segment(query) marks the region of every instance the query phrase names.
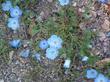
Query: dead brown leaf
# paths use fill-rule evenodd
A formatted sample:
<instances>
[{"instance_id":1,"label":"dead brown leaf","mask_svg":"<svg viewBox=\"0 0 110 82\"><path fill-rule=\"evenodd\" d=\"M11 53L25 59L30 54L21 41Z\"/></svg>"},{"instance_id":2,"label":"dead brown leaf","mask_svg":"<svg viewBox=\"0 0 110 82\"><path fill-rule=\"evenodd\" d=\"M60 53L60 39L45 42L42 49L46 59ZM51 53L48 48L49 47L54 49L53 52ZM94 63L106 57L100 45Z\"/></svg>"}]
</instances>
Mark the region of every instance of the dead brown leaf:
<instances>
[{"instance_id":1,"label":"dead brown leaf","mask_svg":"<svg viewBox=\"0 0 110 82\"><path fill-rule=\"evenodd\" d=\"M108 63L110 63L110 58L106 58L104 59L99 61L95 63L97 65L95 66L102 67Z\"/></svg>"},{"instance_id":2,"label":"dead brown leaf","mask_svg":"<svg viewBox=\"0 0 110 82\"><path fill-rule=\"evenodd\" d=\"M106 19L105 19L103 24L102 25L102 29L105 31L110 31L110 21Z\"/></svg>"}]
</instances>

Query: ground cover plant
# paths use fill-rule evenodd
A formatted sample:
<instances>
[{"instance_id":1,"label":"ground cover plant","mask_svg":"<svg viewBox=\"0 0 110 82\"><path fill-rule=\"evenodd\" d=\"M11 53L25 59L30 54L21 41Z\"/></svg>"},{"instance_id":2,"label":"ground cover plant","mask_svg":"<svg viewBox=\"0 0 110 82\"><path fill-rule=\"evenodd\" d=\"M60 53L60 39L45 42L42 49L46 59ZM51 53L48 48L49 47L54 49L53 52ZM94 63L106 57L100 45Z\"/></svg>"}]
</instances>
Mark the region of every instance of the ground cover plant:
<instances>
[{"instance_id":1,"label":"ground cover plant","mask_svg":"<svg viewBox=\"0 0 110 82\"><path fill-rule=\"evenodd\" d=\"M1 0L0 3L0 82L110 82L110 73L109 69L110 65L110 21L110 5L108 0Z\"/></svg>"}]
</instances>

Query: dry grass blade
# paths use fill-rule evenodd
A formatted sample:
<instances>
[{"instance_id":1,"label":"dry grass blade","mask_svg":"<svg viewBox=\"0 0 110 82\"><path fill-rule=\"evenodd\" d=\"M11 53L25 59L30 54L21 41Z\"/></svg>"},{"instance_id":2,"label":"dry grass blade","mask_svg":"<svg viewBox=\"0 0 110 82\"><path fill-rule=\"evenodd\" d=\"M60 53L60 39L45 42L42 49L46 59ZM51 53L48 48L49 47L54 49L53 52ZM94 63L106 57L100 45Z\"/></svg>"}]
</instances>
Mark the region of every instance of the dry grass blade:
<instances>
[{"instance_id":1,"label":"dry grass blade","mask_svg":"<svg viewBox=\"0 0 110 82\"><path fill-rule=\"evenodd\" d=\"M104 59L99 61L95 63L97 65L95 66L102 67L106 64L109 63L110 63L110 58L106 58Z\"/></svg>"}]
</instances>

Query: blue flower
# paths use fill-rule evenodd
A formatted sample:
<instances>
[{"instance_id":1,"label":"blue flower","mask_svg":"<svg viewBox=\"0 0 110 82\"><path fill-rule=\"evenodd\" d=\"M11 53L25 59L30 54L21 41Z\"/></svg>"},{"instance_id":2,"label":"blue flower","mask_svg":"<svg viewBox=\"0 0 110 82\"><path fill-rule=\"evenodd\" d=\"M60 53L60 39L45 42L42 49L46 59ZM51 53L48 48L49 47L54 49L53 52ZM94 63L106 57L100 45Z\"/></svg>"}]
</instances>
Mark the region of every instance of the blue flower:
<instances>
[{"instance_id":1,"label":"blue flower","mask_svg":"<svg viewBox=\"0 0 110 82\"><path fill-rule=\"evenodd\" d=\"M109 82L108 78L103 75L104 74L99 74L98 77L93 81L96 82Z\"/></svg>"},{"instance_id":2,"label":"blue flower","mask_svg":"<svg viewBox=\"0 0 110 82\"><path fill-rule=\"evenodd\" d=\"M24 50L20 52L20 56L25 58L29 57L30 51L29 49L24 49Z\"/></svg>"},{"instance_id":3,"label":"blue flower","mask_svg":"<svg viewBox=\"0 0 110 82\"><path fill-rule=\"evenodd\" d=\"M39 53L36 53L35 55L35 59L39 61L41 61L41 58Z\"/></svg>"},{"instance_id":4,"label":"blue flower","mask_svg":"<svg viewBox=\"0 0 110 82\"><path fill-rule=\"evenodd\" d=\"M7 26L13 30L16 30L20 27L18 18L9 18L8 21L8 25Z\"/></svg>"},{"instance_id":5,"label":"blue flower","mask_svg":"<svg viewBox=\"0 0 110 82\"><path fill-rule=\"evenodd\" d=\"M108 79L108 82L110 82L110 79Z\"/></svg>"},{"instance_id":6,"label":"blue flower","mask_svg":"<svg viewBox=\"0 0 110 82\"><path fill-rule=\"evenodd\" d=\"M40 41L39 47L43 50L47 48L48 47L48 43L47 40L44 40Z\"/></svg>"},{"instance_id":7,"label":"blue flower","mask_svg":"<svg viewBox=\"0 0 110 82\"><path fill-rule=\"evenodd\" d=\"M7 2L2 3L2 10L5 11L9 11L10 9L11 7L12 9L12 5L10 1L5 1Z\"/></svg>"},{"instance_id":8,"label":"blue flower","mask_svg":"<svg viewBox=\"0 0 110 82\"><path fill-rule=\"evenodd\" d=\"M59 52L58 51L56 48L47 48L46 53L46 57L49 59L53 60L57 57Z\"/></svg>"},{"instance_id":9,"label":"blue flower","mask_svg":"<svg viewBox=\"0 0 110 82\"><path fill-rule=\"evenodd\" d=\"M89 69L88 71L87 69L86 77L89 79L93 79L97 77L98 72L94 69Z\"/></svg>"},{"instance_id":10,"label":"blue flower","mask_svg":"<svg viewBox=\"0 0 110 82\"><path fill-rule=\"evenodd\" d=\"M22 12L18 6L15 7L10 9L10 13L11 17L20 17L22 14Z\"/></svg>"},{"instance_id":11,"label":"blue flower","mask_svg":"<svg viewBox=\"0 0 110 82\"><path fill-rule=\"evenodd\" d=\"M48 40L49 41L47 41L51 48L52 47L59 49L62 47L62 42L63 42L61 38L56 35L52 35Z\"/></svg>"},{"instance_id":12,"label":"blue flower","mask_svg":"<svg viewBox=\"0 0 110 82\"><path fill-rule=\"evenodd\" d=\"M82 59L83 62L86 62L89 58L86 56L85 55Z\"/></svg>"},{"instance_id":13,"label":"blue flower","mask_svg":"<svg viewBox=\"0 0 110 82\"><path fill-rule=\"evenodd\" d=\"M107 0L97 0L101 3L107 4L106 3L109 1Z\"/></svg>"},{"instance_id":14,"label":"blue flower","mask_svg":"<svg viewBox=\"0 0 110 82\"><path fill-rule=\"evenodd\" d=\"M72 60L69 59L65 60L63 67L66 68L70 68L70 65L71 61Z\"/></svg>"},{"instance_id":15,"label":"blue flower","mask_svg":"<svg viewBox=\"0 0 110 82\"><path fill-rule=\"evenodd\" d=\"M61 6L62 5L63 6L69 4L69 0L59 0Z\"/></svg>"},{"instance_id":16,"label":"blue flower","mask_svg":"<svg viewBox=\"0 0 110 82\"><path fill-rule=\"evenodd\" d=\"M19 48L21 45L21 40L20 39L16 39L11 41L8 43L12 46L11 47L15 48Z\"/></svg>"}]
</instances>

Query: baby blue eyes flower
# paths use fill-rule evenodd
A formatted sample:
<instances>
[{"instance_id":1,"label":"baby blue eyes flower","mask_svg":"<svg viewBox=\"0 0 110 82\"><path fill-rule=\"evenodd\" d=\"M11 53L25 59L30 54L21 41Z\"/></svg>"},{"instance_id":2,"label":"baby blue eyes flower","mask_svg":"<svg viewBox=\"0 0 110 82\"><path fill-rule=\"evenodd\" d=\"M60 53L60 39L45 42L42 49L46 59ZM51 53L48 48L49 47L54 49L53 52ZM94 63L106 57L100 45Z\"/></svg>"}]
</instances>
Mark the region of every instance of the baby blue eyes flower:
<instances>
[{"instance_id":1,"label":"baby blue eyes flower","mask_svg":"<svg viewBox=\"0 0 110 82\"><path fill-rule=\"evenodd\" d=\"M99 74L98 77L93 81L96 82L109 82L108 78L106 78L103 74Z\"/></svg>"},{"instance_id":2,"label":"baby blue eyes flower","mask_svg":"<svg viewBox=\"0 0 110 82\"><path fill-rule=\"evenodd\" d=\"M8 26L7 24L8 28L11 28L13 30L17 30L19 27L19 22L18 18L9 18L8 21Z\"/></svg>"},{"instance_id":3,"label":"baby blue eyes flower","mask_svg":"<svg viewBox=\"0 0 110 82\"><path fill-rule=\"evenodd\" d=\"M110 82L110 79L108 79L108 82Z\"/></svg>"},{"instance_id":4,"label":"baby blue eyes flower","mask_svg":"<svg viewBox=\"0 0 110 82\"><path fill-rule=\"evenodd\" d=\"M89 79L93 79L97 77L98 72L97 71L93 69L89 69L88 71L87 69L86 77Z\"/></svg>"},{"instance_id":5,"label":"baby blue eyes flower","mask_svg":"<svg viewBox=\"0 0 110 82\"><path fill-rule=\"evenodd\" d=\"M22 12L18 6L15 7L10 9L10 13L11 17L20 17L22 14Z\"/></svg>"},{"instance_id":6,"label":"baby blue eyes flower","mask_svg":"<svg viewBox=\"0 0 110 82\"><path fill-rule=\"evenodd\" d=\"M53 60L57 57L59 52L58 51L56 48L47 48L46 53L46 57L49 59Z\"/></svg>"},{"instance_id":7,"label":"baby blue eyes flower","mask_svg":"<svg viewBox=\"0 0 110 82\"><path fill-rule=\"evenodd\" d=\"M19 23L18 16L19 18L22 14L22 12L18 6L14 7L12 7L12 5L10 1L5 1L7 2L2 3L2 9L5 11L9 11L10 9L10 14L12 18L9 18L8 21L8 25L7 23L8 28L10 28L15 31L16 30L19 28Z\"/></svg>"},{"instance_id":8,"label":"baby blue eyes flower","mask_svg":"<svg viewBox=\"0 0 110 82\"><path fill-rule=\"evenodd\" d=\"M60 4L60 5L65 6L63 5L68 5L69 4L69 0L59 0Z\"/></svg>"},{"instance_id":9,"label":"baby blue eyes flower","mask_svg":"<svg viewBox=\"0 0 110 82\"><path fill-rule=\"evenodd\" d=\"M29 57L30 51L29 49L24 49L24 50L20 52L20 56L24 58L25 58Z\"/></svg>"},{"instance_id":10,"label":"baby blue eyes flower","mask_svg":"<svg viewBox=\"0 0 110 82\"><path fill-rule=\"evenodd\" d=\"M48 47L48 43L47 40L44 40L40 41L39 47L43 50L44 50Z\"/></svg>"},{"instance_id":11,"label":"baby blue eyes flower","mask_svg":"<svg viewBox=\"0 0 110 82\"><path fill-rule=\"evenodd\" d=\"M72 60L69 59L65 60L63 67L66 68L70 68L70 65L71 61Z\"/></svg>"},{"instance_id":12,"label":"baby blue eyes flower","mask_svg":"<svg viewBox=\"0 0 110 82\"><path fill-rule=\"evenodd\" d=\"M15 48L19 48L21 45L21 40L17 39L11 41L8 43L12 46L11 47Z\"/></svg>"},{"instance_id":13,"label":"baby blue eyes flower","mask_svg":"<svg viewBox=\"0 0 110 82\"><path fill-rule=\"evenodd\" d=\"M48 40L49 41L47 41L50 47L54 47L54 48L58 49L62 48L62 44L63 42L61 38L56 35L52 35Z\"/></svg>"},{"instance_id":14,"label":"baby blue eyes flower","mask_svg":"<svg viewBox=\"0 0 110 82\"><path fill-rule=\"evenodd\" d=\"M41 58L39 53L36 53L35 55L35 59L39 61L41 61Z\"/></svg>"},{"instance_id":15,"label":"baby blue eyes flower","mask_svg":"<svg viewBox=\"0 0 110 82\"><path fill-rule=\"evenodd\" d=\"M9 11L10 9L11 7L12 9L12 5L10 1L5 1L7 2L2 3L2 10L5 11Z\"/></svg>"}]
</instances>

